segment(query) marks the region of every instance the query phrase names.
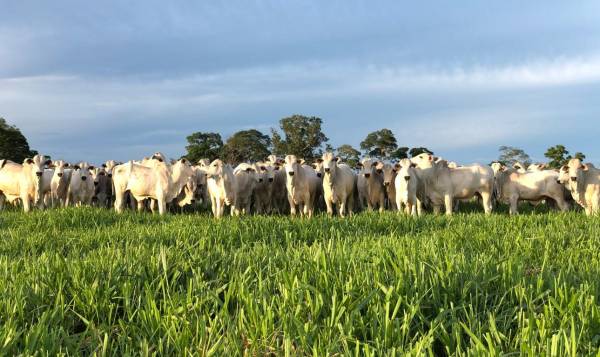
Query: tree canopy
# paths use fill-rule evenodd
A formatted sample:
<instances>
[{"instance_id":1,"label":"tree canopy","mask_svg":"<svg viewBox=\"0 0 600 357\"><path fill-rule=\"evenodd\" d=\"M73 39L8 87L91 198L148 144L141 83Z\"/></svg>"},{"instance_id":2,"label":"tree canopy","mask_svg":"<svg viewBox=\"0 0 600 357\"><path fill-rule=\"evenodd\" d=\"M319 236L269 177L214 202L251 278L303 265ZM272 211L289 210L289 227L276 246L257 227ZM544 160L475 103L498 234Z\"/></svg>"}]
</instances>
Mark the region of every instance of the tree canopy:
<instances>
[{"instance_id":1,"label":"tree canopy","mask_svg":"<svg viewBox=\"0 0 600 357\"><path fill-rule=\"evenodd\" d=\"M270 153L269 148L271 144L271 139L266 135L254 129L237 132L228 138L223 148L223 158L227 163L235 164L245 162L254 162L264 160Z\"/></svg>"},{"instance_id":2,"label":"tree canopy","mask_svg":"<svg viewBox=\"0 0 600 357\"><path fill-rule=\"evenodd\" d=\"M199 160L205 158L211 161L221 156L223 147L223 143L220 134L209 132L196 132L187 137L188 144L186 147L187 152L184 156L190 161L195 163Z\"/></svg>"},{"instance_id":3,"label":"tree canopy","mask_svg":"<svg viewBox=\"0 0 600 357\"><path fill-rule=\"evenodd\" d=\"M361 149L364 151L365 155L376 158L383 159L390 158L397 148L397 141L392 131L385 128L380 130L369 133L366 137L360 144Z\"/></svg>"},{"instance_id":4,"label":"tree canopy","mask_svg":"<svg viewBox=\"0 0 600 357\"><path fill-rule=\"evenodd\" d=\"M545 157L549 159L548 166L554 168L559 168L564 165L568 163L569 160L573 158L577 158L581 160L585 160L585 155L580 152L576 152L575 155L571 156L565 146L560 144L548 148L544 155Z\"/></svg>"},{"instance_id":5,"label":"tree canopy","mask_svg":"<svg viewBox=\"0 0 600 357\"><path fill-rule=\"evenodd\" d=\"M314 116L310 117L299 115L292 115L292 116L284 118L279 121L280 130L282 131L283 136L276 130L272 128L272 142L274 154L281 155L292 154L307 160L311 160L322 155L322 146L329 140L322 131L322 119Z\"/></svg>"},{"instance_id":6,"label":"tree canopy","mask_svg":"<svg viewBox=\"0 0 600 357\"><path fill-rule=\"evenodd\" d=\"M501 163L507 166L511 166L518 162L523 163L526 167L531 164L531 160L529 155L522 149L510 146L500 146L499 149L500 154L498 160Z\"/></svg>"},{"instance_id":7,"label":"tree canopy","mask_svg":"<svg viewBox=\"0 0 600 357\"><path fill-rule=\"evenodd\" d=\"M337 148L336 151L337 156L344 162L350 166L354 167L360 160L360 152L348 144L344 144Z\"/></svg>"},{"instance_id":8,"label":"tree canopy","mask_svg":"<svg viewBox=\"0 0 600 357\"><path fill-rule=\"evenodd\" d=\"M18 128L13 125L8 124L5 119L0 117L0 159L7 159L19 163L23 162L26 158L34 156L37 152L30 149L27 139L25 137Z\"/></svg>"}]
</instances>

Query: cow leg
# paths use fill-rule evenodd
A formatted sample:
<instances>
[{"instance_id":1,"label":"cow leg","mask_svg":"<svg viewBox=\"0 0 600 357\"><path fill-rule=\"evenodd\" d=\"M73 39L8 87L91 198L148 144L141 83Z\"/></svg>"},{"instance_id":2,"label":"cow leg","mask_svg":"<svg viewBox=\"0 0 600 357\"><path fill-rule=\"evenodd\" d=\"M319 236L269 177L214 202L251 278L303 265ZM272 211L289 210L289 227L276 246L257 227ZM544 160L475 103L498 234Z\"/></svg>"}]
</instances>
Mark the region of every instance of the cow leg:
<instances>
[{"instance_id":1,"label":"cow leg","mask_svg":"<svg viewBox=\"0 0 600 357\"><path fill-rule=\"evenodd\" d=\"M416 203L417 211L417 215L420 216L422 215L422 201L419 199L417 199Z\"/></svg>"},{"instance_id":2,"label":"cow leg","mask_svg":"<svg viewBox=\"0 0 600 357\"><path fill-rule=\"evenodd\" d=\"M516 195L511 195L509 199L510 207L509 213L512 215L514 214L518 214L518 198L520 198Z\"/></svg>"},{"instance_id":3,"label":"cow leg","mask_svg":"<svg viewBox=\"0 0 600 357\"><path fill-rule=\"evenodd\" d=\"M437 215L438 214L440 213L441 209L441 205L439 204L432 204L433 209L433 213Z\"/></svg>"},{"instance_id":4,"label":"cow leg","mask_svg":"<svg viewBox=\"0 0 600 357\"><path fill-rule=\"evenodd\" d=\"M481 195L483 207L486 214L490 214L492 211L492 197L491 193L487 192L481 192L480 195Z\"/></svg>"},{"instance_id":5,"label":"cow leg","mask_svg":"<svg viewBox=\"0 0 600 357\"><path fill-rule=\"evenodd\" d=\"M406 205L407 214L410 215L415 216L416 214L416 208L413 203L409 200Z\"/></svg>"},{"instance_id":6,"label":"cow leg","mask_svg":"<svg viewBox=\"0 0 600 357\"><path fill-rule=\"evenodd\" d=\"M31 202L27 194L23 195L21 195L21 199L23 206L24 212L29 212L31 209Z\"/></svg>"},{"instance_id":7,"label":"cow leg","mask_svg":"<svg viewBox=\"0 0 600 357\"><path fill-rule=\"evenodd\" d=\"M139 212L143 212L144 208L144 200L138 200L137 203L137 211Z\"/></svg>"},{"instance_id":8,"label":"cow leg","mask_svg":"<svg viewBox=\"0 0 600 357\"><path fill-rule=\"evenodd\" d=\"M385 208L385 195L383 193L380 195L379 202L379 211L380 213L384 212Z\"/></svg>"},{"instance_id":9,"label":"cow leg","mask_svg":"<svg viewBox=\"0 0 600 357\"><path fill-rule=\"evenodd\" d=\"M453 199L452 195L448 194L447 193L444 197L444 200L446 215L452 215L453 203Z\"/></svg>"},{"instance_id":10,"label":"cow leg","mask_svg":"<svg viewBox=\"0 0 600 357\"><path fill-rule=\"evenodd\" d=\"M325 203L326 203L326 208L328 216L330 216L330 218L333 214L333 205L331 201L331 200L327 199Z\"/></svg>"},{"instance_id":11,"label":"cow leg","mask_svg":"<svg viewBox=\"0 0 600 357\"><path fill-rule=\"evenodd\" d=\"M167 211L167 207L166 201L163 197L156 199L158 207L159 215L164 215ZM150 204L152 207L152 202Z\"/></svg>"},{"instance_id":12,"label":"cow leg","mask_svg":"<svg viewBox=\"0 0 600 357\"><path fill-rule=\"evenodd\" d=\"M297 215L296 214L296 205L295 205L291 196L288 196L288 200L290 207L290 214L293 216Z\"/></svg>"}]
</instances>

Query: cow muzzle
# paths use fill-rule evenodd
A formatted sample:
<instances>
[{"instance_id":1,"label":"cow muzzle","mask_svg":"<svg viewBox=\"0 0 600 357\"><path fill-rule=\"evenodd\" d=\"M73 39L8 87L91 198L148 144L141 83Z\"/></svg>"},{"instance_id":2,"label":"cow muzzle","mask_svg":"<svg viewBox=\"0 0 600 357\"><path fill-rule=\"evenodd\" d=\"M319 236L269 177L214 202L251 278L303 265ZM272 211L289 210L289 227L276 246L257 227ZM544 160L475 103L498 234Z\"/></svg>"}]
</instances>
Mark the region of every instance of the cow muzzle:
<instances>
[{"instance_id":1,"label":"cow muzzle","mask_svg":"<svg viewBox=\"0 0 600 357\"><path fill-rule=\"evenodd\" d=\"M41 172L36 172L36 176L39 177L41 177L43 173Z\"/></svg>"},{"instance_id":2,"label":"cow muzzle","mask_svg":"<svg viewBox=\"0 0 600 357\"><path fill-rule=\"evenodd\" d=\"M410 176L404 176L404 178L407 182L408 181L410 180Z\"/></svg>"},{"instance_id":3,"label":"cow muzzle","mask_svg":"<svg viewBox=\"0 0 600 357\"><path fill-rule=\"evenodd\" d=\"M294 176L294 171L289 171L288 174L290 176Z\"/></svg>"},{"instance_id":4,"label":"cow muzzle","mask_svg":"<svg viewBox=\"0 0 600 357\"><path fill-rule=\"evenodd\" d=\"M324 171L328 173L332 170L329 168L325 168Z\"/></svg>"},{"instance_id":5,"label":"cow muzzle","mask_svg":"<svg viewBox=\"0 0 600 357\"><path fill-rule=\"evenodd\" d=\"M269 178L268 180L271 184L274 180L273 178Z\"/></svg>"},{"instance_id":6,"label":"cow muzzle","mask_svg":"<svg viewBox=\"0 0 600 357\"><path fill-rule=\"evenodd\" d=\"M95 181L94 182L94 186L98 186L99 184L99 182Z\"/></svg>"},{"instance_id":7,"label":"cow muzzle","mask_svg":"<svg viewBox=\"0 0 600 357\"><path fill-rule=\"evenodd\" d=\"M572 182L576 182L577 181L577 177L570 177L570 178Z\"/></svg>"},{"instance_id":8,"label":"cow muzzle","mask_svg":"<svg viewBox=\"0 0 600 357\"><path fill-rule=\"evenodd\" d=\"M112 174L110 174L106 175L110 178L112 178Z\"/></svg>"},{"instance_id":9,"label":"cow muzzle","mask_svg":"<svg viewBox=\"0 0 600 357\"><path fill-rule=\"evenodd\" d=\"M82 181L86 181L87 179L87 177L86 176L82 176L81 179Z\"/></svg>"},{"instance_id":10,"label":"cow muzzle","mask_svg":"<svg viewBox=\"0 0 600 357\"><path fill-rule=\"evenodd\" d=\"M365 173L364 176L365 178L369 178L370 176L370 174L369 173Z\"/></svg>"},{"instance_id":11,"label":"cow muzzle","mask_svg":"<svg viewBox=\"0 0 600 357\"><path fill-rule=\"evenodd\" d=\"M63 173L57 173L57 175L59 178L63 176Z\"/></svg>"},{"instance_id":12,"label":"cow muzzle","mask_svg":"<svg viewBox=\"0 0 600 357\"><path fill-rule=\"evenodd\" d=\"M320 173L315 174L317 175L317 177L321 178L322 176L322 174Z\"/></svg>"},{"instance_id":13,"label":"cow muzzle","mask_svg":"<svg viewBox=\"0 0 600 357\"><path fill-rule=\"evenodd\" d=\"M261 179L260 177L258 180L259 183L262 183L263 181L262 177Z\"/></svg>"},{"instance_id":14,"label":"cow muzzle","mask_svg":"<svg viewBox=\"0 0 600 357\"><path fill-rule=\"evenodd\" d=\"M390 185L390 182L384 182L385 183L383 183L385 187L386 185L386 187Z\"/></svg>"}]
</instances>

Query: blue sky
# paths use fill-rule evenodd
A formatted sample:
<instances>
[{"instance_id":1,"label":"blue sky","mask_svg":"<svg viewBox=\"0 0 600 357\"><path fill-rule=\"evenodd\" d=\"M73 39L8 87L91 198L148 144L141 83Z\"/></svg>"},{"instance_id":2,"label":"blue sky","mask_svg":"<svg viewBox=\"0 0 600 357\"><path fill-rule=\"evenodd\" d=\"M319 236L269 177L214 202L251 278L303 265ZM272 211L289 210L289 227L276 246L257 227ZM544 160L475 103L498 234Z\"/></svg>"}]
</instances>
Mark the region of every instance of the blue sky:
<instances>
[{"instance_id":1,"label":"blue sky","mask_svg":"<svg viewBox=\"0 0 600 357\"><path fill-rule=\"evenodd\" d=\"M324 118L324 130L333 146L348 143L356 147L369 131L391 128L402 146L427 146L445 158L463 163L487 162L497 157L500 144L523 147L535 160L542 160L546 147L561 143L572 151L583 151L592 162L600 162L600 2L596 1L462 1L410 2L388 1L118 1L87 2L75 1L0 1L0 115L23 130L33 148L57 158L98 162L110 159L125 160L145 156L158 150L176 158L184 152L185 137L193 131L218 131L226 138L235 131L252 128L267 132L284 116L298 113Z\"/></svg>"}]
</instances>

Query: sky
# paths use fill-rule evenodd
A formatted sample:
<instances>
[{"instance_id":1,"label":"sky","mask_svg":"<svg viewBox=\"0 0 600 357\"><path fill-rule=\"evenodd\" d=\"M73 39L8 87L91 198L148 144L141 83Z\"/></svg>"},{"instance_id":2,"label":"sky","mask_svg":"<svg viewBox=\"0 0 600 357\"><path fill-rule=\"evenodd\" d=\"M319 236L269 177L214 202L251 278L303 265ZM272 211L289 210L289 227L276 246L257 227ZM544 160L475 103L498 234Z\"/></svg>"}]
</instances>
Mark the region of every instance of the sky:
<instances>
[{"instance_id":1,"label":"sky","mask_svg":"<svg viewBox=\"0 0 600 357\"><path fill-rule=\"evenodd\" d=\"M600 163L600 4L596 1L356 1L152 1L0 1L0 117L19 127L28 139L31 147L54 158L94 161L138 159L159 150L175 158L185 153L186 136L196 131L220 132L224 139L236 131L254 128L268 134L284 116L299 114L323 118L325 133L334 147L347 143L357 147L370 131L391 128L401 146L425 146L446 159L465 164L476 162L486 163L498 157L499 145L520 146L536 161L543 161L546 147L563 143L571 152L583 151L589 161Z\"/></svg>"}]
</instances>

